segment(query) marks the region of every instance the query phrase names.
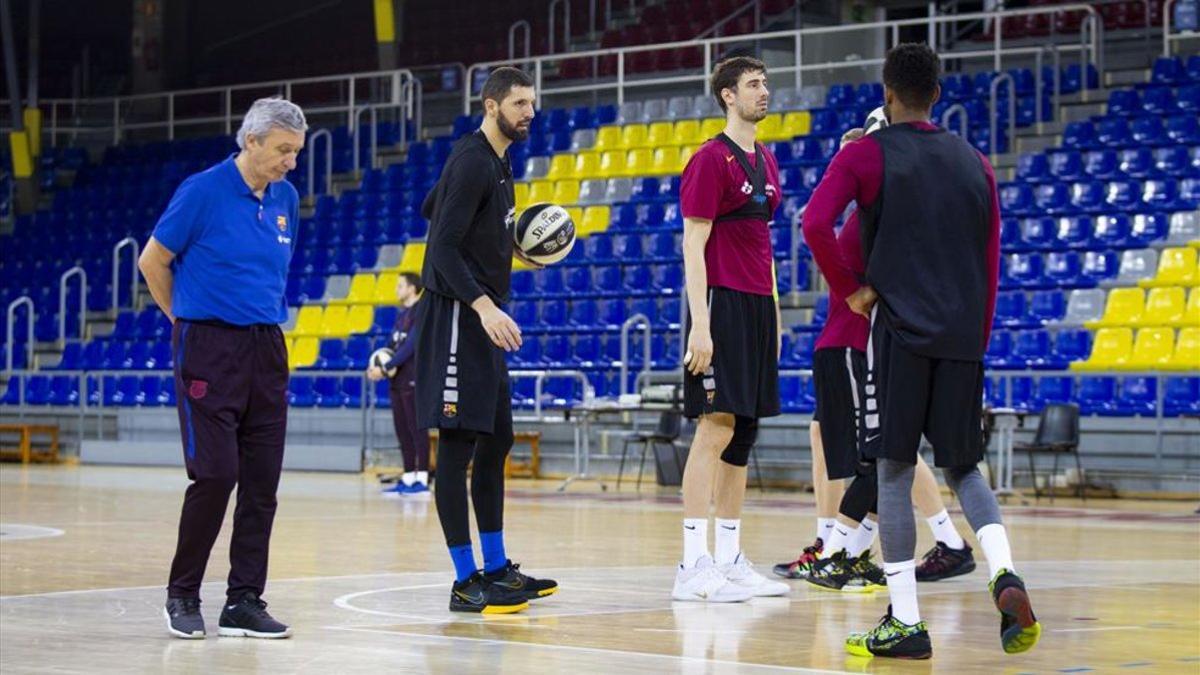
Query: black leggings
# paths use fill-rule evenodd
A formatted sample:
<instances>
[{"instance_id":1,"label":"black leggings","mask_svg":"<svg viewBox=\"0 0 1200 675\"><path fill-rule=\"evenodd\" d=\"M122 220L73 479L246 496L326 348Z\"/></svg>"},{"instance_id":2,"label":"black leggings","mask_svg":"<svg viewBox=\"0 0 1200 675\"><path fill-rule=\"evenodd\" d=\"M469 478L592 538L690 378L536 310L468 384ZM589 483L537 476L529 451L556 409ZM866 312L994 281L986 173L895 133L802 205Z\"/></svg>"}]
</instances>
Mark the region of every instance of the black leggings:
<instances>
[{"instance_id":1,"label":"black leggings","mask_svg":"<svg viewBox=\"0 0 1200 675\"><path fill-rule=\"evenodd\" d=\"M453 429L440 429L437 451L435 500L447 545L453 547L471 543L466 488L467 465L473 463L471 478L471 496L479 532L496 532L503 529L504 488L504 471L505 461L513 443L513 435L511 415L497 415L493 434Z\"/></svg>"}]
</instances>

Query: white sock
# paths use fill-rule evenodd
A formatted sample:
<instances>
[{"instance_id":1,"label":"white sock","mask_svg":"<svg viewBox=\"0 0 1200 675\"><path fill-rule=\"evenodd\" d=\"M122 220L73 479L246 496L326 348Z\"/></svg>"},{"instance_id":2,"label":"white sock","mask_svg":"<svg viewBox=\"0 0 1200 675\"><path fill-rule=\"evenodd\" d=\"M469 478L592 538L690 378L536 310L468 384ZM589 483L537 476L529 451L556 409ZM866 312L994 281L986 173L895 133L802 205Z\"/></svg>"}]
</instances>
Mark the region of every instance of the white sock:
<instances>
[{"instance_id":1,"label":"white sock","mask_svg":"<svg viewBox=\"0 0 1200 675\"><path fill-rule=\"evenodd\" d=\"M878 529L878 524L868 516L864 518L850 543L847 548L847 554L852 557L858 557L865 551L870 549L877 533Z\"/></svg>"},{"instance_id":2,"label":"white sock","mask_svg":"<svg viewBox=\"0 0 1200 675\"><path fill-rule=\"evenodd\" d=\"M943 543L953 549L960 550L965 547L965 542L957 531L953 522L946 509L926 519L935 540Z\"/></svg>"},{"instance_id":3,"label":"white sock","mask_svg":"<svg viewBox=\"0 0 1200 675\"><path fill-rule=\"evenodd\" d=\"M717 565L725 565L734 563L740 551L740 519L727 519L715 518L715 561Z\"/></svg>"},{"instance_id":4,"label":"white sock","mask_svg":"<svg viewBox=\"0 0 1200 675\"><path fill-rule=\"evenodd\" d=\"M416 475L415 472L404 472L401 478L403 485L408 486L413 485L416 479Z\"/></svg>"},{"instance_id":5,"label":"white sock","mask_svg":"<svg viewBox=\"0 0 1200 675\"><path fill-rule=\"evenodd\" d=\"M709 555L707 535L708 518L697 518L693 519L685 518L683 522L684 552L682 563L685 569L689 569L695 566L696 562L701 558Z\"/></svg>"},{"instance_id":6,"label":"white sock","mask_svg":"<svg viewBox=\"0 0 1200 675\"><path fill-rule=\"evenodd\" d=\"M990 578L994 578L999 570L1003 568L1015 572L1009 541L1004 526L995 522L983 527L975 534L978 540L988 564Z\"/></svg>"},{"instance_id":7,"label":"white sock","mask_svg":"<svg viewBox=\"0 0 1200 675\"><path fill-rule=\"evenodd\" d=\"M855 537L858 529L835 521L835 524L830 535L825 541L823 553L823 557L827 557L838 551L845 549L849 549L851 542Z\"/></svg>"},{"instance_id":8,"label":"white sock","mask_svg":"<svg viewBox=\"0 0 1200 675\"><path fill-rule=\"evenodd\" d=\"M892 608L892 615L901 622L912 626L920 621L920 617L917 597L914 559L899 563L891 563L885 562L883 566L887 579L887 586Z\"/></svg>"},{"instance_id":9,"label":"white sock","mask_svg":"<svg viewBox=\"0 0 1200 675\"><path fill-rule=\"evenodd\" d=\"M833 528L836 522L836 518L818 518L818 524L816 537L820 539L827 544L830 540Z\"/></svg>"},{"instance_id":10,"label":"white sock","mask_svg":"<svg viewBox=\"0 0 1200 675\"><path fill-rule=\"evenodd\" d=\"M428 484L428 471L417 471L416 474L416 482L423 484Z\"/></svg>"}]
</instances>

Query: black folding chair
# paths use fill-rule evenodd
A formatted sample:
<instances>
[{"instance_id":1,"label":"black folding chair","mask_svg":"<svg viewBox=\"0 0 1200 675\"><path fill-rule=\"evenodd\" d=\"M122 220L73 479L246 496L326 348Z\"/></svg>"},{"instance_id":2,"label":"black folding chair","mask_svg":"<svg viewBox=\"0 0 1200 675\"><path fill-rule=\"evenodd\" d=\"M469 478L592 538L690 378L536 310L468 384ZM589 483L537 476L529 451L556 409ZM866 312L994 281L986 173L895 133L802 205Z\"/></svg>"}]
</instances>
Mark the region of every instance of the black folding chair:
<instances>
[{"instance_id":1,"label":"black folding chair","mask_svg":"<svg viewBox=\"0 0 1200 675\"><path fill-rule=\"evenodd\" d=\"M644 470L644 466L647 453L661 443L673 449L681 473L683 468L676 442L682 431L682 414L673 410L661 413L656 428L652 431L635 432L627 436L623 441L623 447L616 487L619 491L630 444L641 443L642 447L637 484L639 492Z\"/></svg>"},{"instance_id":2,"label":"black folding chair","mask_svg":"<svg viewBox=\"0 0 1200 675\"><path fill-rule=\"evenodd\" d=\"M1058 473L1059 457L1064 454L1074 454L1078 476L1077 492L1080 499L1086 499L1085 489L1086 485L1079 452L1080 438L1080 415L1078 406L1074 404L1053 404L1045 406L1041 414L1033 443L1016 443L1013 450L1023 450L1028 453L1030 469L1036 497L1040 499L1041 493L1034 458L1035 453L1049 453L1055 456L1052 477ZM1050 499L1053 503L1053 490L1049 490Z\"/></svg>"}]
</instances>

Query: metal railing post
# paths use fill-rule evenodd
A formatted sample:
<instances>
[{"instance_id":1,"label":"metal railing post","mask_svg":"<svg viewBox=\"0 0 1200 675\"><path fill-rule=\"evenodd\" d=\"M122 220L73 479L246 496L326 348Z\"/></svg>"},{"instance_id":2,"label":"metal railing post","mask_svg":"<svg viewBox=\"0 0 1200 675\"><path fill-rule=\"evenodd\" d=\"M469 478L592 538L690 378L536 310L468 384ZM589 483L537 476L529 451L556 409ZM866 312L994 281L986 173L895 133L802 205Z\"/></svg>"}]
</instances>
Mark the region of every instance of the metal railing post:
<instances>
[{"instance_id":1,"label":"metal railing post","mask_svg":"<svg viewBox=\"0 0 1200 675\"><path fill-rule=\"evenodd\" d=\"M636 313L626 319L621 326L620 339L620 353L621 357L619 393L623 394L627 393L627 379L629 368L629 331L639 324L643 328L645 341L643 347L643 364L642 371L650 370L650 364L652 352L651 347L652 334L650 321L646 315L641 313Z\"/></svg>"},{"instance_id":2,"label":"metal railing post","mask_svg":"<svg viewBox=\"0 0 1200 675\"><path fill-rule=\"evenodd\" d=\"M1003 83L1007 85L1008 97L1008 124L1006 130L1006 138L1011 142L1015 141L1016 119L1016 94L1015 81L1011 74L1006 72L1000 74L991 81L989 99L989 127L991 135L991 153L993 160L1000 154L997 133L998 128L996 118L999 86Z\"/></svg>"},{"instance_id":3,"label":"metal railing post","mask_svg":"<svg viewBox=\"0 0 1200 675\"><path fill-rule=\"evenodd\" d=\"M27 317L28 321L26 334L27 367L32 365L34 350L34 325L36 321L36 311L32 298L26 295L13 300L7 307L5 341L5 372L13 372L13 350L15 345L14 334L16 308L24 305L27 310Z\"/></svg>"},{"instance_id":4,"label":"metal railing post","mask_svg":"<svg viewBox=\"0 0 1200 675\"><path fill-rule=\"evenodd\" d=\"M326 194L330 194L332 190L332 147L333 141L331 132L327 129L321 129L310 135L308 144L309 148L307 160L307 183L309 196L315 199L315 152L318 139L324 138L326 142L325 147L325 168Z\"/></svg>"},{"instance_id":5,"label":"metal railing post","mask_svg":"<svg viewBox=\"0 0 1200 675\"><path fill-rule=\"evenodd\" d=\"M525 41L524 42L525 60L528 61L531 55L531 28L528 20L520 19L512 23L508 32L508 52L510 61L516 61L516 30L523 29Z\"/></svg>"},{"instance_id":6,"label":"metal railing post","mask_svg":"<svg viewBox=\"0 0 1200 675\"><path fill-rule=\"evenodd\" d=\"M63 273L60 278L59 289L59 295L58 340L60 345L65 344L66 338L67 282L73 277L78 277L80 281L80 306L78 316L79 337L83 339L86 322L86 308L88 284L86 271L81 266L75 266Z\"/></svg>"},{"instance_id":7,"label":"metal railing post","mask_svg":"<svg viewBox=\"0 0 1200 675\"><path fill-rule=\"evenodd\" d=\"M120 258L121 250L132 247L132 255L130 260L131 278L131 307L136 308L138 283L138 271L137 266L140 249L139 243L133 237L126 237L114 245L112 251L113 256L112 271L112 305L111 309L114 313L120 309L119 296L119 284Z\"/></svg>"},{"instance_id":8,"label":"metal railing post","mask_svg":"<svg viewBox=\"0 0 1200 675\"><path fill-rule=\"evenodd\" d=\"M944 128L950 129L951 118L957 116L960 121L960 129L959 133L962 138L969 141L969 113L963 104L954 104L944 111L941 122Z\"/></svg>"}]
</instances>

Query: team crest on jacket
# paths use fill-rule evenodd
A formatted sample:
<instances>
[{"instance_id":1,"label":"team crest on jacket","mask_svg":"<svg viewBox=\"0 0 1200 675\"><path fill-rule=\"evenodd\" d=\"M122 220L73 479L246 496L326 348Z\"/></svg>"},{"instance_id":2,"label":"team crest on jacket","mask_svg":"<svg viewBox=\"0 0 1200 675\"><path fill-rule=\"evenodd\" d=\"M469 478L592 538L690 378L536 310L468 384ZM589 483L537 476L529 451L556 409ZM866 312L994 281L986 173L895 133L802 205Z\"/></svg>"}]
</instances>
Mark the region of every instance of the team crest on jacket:
<instances>
[{"instance_id":1,"label":"team crest on jacket","mask_svg":"<svg viewBox=\"0 0 1200 675\"><path fill-rule=\"evenodd\" d=\"M443 410L443 416L447 418L455 418L457 415L457 405L454 403L444 403Z\"/></svg>"},{"instance_id":2,"label":"team crest on jacket","mask_svg":"<svg viewBox=\"0 0 1200 675\"><path fill-rule=\"evenodd\" d=\"M285 215L278 215L276 221L278 229L282 232L286 232L288 224L287 223L287 219Z\"/></svg>"}]
</instances>

